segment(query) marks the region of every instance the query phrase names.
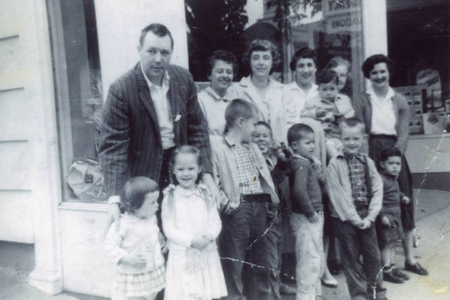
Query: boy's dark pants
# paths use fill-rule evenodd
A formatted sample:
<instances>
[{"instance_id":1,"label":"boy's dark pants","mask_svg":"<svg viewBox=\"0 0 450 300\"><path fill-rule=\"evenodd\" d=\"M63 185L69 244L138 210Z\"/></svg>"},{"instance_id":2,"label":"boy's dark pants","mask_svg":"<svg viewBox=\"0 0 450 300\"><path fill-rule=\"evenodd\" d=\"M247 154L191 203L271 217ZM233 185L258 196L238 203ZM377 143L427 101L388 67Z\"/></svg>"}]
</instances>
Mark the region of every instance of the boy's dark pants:
<instances>
[{"instance_id":1,"label":"boy's dark pants","mask_svg":"<svg viewBox=\"0 0 450 300\"><path fill-rule=\"evenodd\" d=\"M267 227L267 232L263 238L263 243L265 244L267 253L267 265L269 269L269 282L271 289L272 299L277 300L281 300L280 290L280 286L281 280L280 275L282 259L281 254L282 254L281 249L282 240L281 229L281 217L279 212L274 212L273 220L268 220Z\"/></svg>"},{"instance_id":2,"label":"boy's dark pants","mask_svg":"<svg viewBox=\"0 0 450 300\"><path fill-rule=\"evenodd\" d=\"M385 299L386 290L382 286L382 274L379 248L377 240L376 230L373 223L370 228L363 230L357 228L349 222L343 222L338 219L334 218L333 223L337 226L340 246L341 258L344 271L346 278L349 291L352 300L369 299ZM360 261L361 254L363 257L363 265Z\"/></svg>"},{"instance_id":3,"label":"boy's dark pants","mask_svg":"<svg viewBox=\"0 0 450 300\"><path fill-rule=\"evenodd\" d=\"M271 290L269 282L269 272L267 266L267 252L262 237L267 228L266 223L266 219L268 203L271 200L269 195L265 194L258 195L244 196L244 197L239 207L228 215L224 214L222 219L223 227L221 245L221 257L228 293L227 299L246 299L244 295L244 287L242 277L244 264L250 264L251 282L250 286L246 288L248 299L271 299Z\"/></svg>"}]
</instances>

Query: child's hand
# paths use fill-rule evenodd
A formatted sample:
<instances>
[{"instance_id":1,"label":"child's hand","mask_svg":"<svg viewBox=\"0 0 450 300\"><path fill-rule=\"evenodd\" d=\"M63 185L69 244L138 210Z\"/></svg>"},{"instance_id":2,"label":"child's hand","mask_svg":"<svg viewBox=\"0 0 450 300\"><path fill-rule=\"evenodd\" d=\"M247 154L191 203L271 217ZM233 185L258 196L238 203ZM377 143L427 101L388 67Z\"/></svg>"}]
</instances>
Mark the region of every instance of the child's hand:
<instances>
[{"instance_id":1,"label":"child's hand","mask_svg":"<svg viewBox=\"0 0 450 300\"><path fill-rule=\"evenodd\" d=\"M361 223L360 229L364 230L370 228L372 223L371 222L369 219L366 218L362 220L362 225Z\"/></svg>"},{"instance_id":2,"label":"child's hand","mask_svg":"<svg viewBox=\"0 0 450 300\"><path fill-rule=\"evenodd\" d=\"M203 250L208 244L207 240L203 237L196 237L192 239L191 243L191 247L192 247L199 250Z\"/></svg>"},{"instance_id":3,"label":"child's hand","mask_svg":"<svg viewBox=\"0 0 450 300\"><path fill-rule=\"evenodd\" d=\"M319 218L317 213L315 212L314 211L314 215L310 217L308 217L308 221L311 223L315 223L319 221Z\"/></svg>"},{"instance_id":4,"label":"child's hand","mask_svg":"<svg viewBox=\"0 0 450 300\"><path fill-rule=\"evenodd\" d=\"M211 244L210 243L214 242L215 239L214 238L211 234L204 234L202 238L204 239L207 244Z\"/></svg>"},{"instance_id":5,"label":"child's hand","mask_svg":"<svg viewBox=\"0 0 450 300\"><path fill-rule=\"evenodd\" d=\"M382 224L383 225L387 227L390 227L391 225L389 219L385 216L383 216L381 220Z\"/></svg>"},{"instance_id":6,"label":"child's hand","mask_svg":"<svg viewBox=\"0 0 450 300\"><path fill-rule=\"evenodd\" d=\"M363 223L362 222L362 220L359 220L357 221L351 221L352 225L358 228L362 228L361 227Z\"/></svg>"},{"instance_id":7,"label":"child's hand","mask_svg":"<svg viewBox=\"0 0 450 300\"><path fill-rule=\"evenodd\" d=\"M165 238L161 232L159 232L158 237L161 247L161 251L163 254L167 253L168 249L167 244L167 242Z\"/></svg>"},{"instance_id":8,"label":"child's hand","mask_svg":"<svg viewBox=\"0 0 450 300\"><path fill-rule=\"evenodd\" d=\"M316 118L321 118L326 116L327 112L326 110L319 108L316 111Z\"/></svg>"},{"instance_id":9,"label":"child's hand","mask_svg":"<svg viewBox=\"0 0 450 300\"><path fill-rule=\"evenodd\" d=\"M273 154L274 155L279 159L283 161L286 161L287 159L285 153L283 151L284 147L280 144L276 142L273 142L272 150Z\"/></svg>"},{"instance_id":10,"label":"child's hand","mask_svg":"<svg viewBox=\"0 0 450 300\"><path fill-rule=\"evenodd\" d=\"M139 269L141 269L145 267L147 263L145 259L141 256L143 255L138 255L130 253L128 253L122 257L121 262L121 263L129 265Z\"/></svg>"},{"instance_id":11,"label":"child's hand","mask_svg":"<svg viewBox=\"0 0 450 300\"><path fill-rule=\"evenodd\" d=\"M403 196L402 198L402 202L405 204L409 204L410 202L410 198L406 196Z\"/></svg>"}]
</instances>

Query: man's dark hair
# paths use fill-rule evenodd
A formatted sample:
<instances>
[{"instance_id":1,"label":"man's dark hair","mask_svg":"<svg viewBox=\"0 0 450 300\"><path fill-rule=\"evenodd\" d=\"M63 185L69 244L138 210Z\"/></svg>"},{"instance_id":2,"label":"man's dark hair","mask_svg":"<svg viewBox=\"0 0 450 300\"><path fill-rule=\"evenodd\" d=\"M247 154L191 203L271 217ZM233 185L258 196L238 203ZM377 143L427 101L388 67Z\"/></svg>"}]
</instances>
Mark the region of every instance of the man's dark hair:
<instances>
[{"instance_id":1,"label":"man's dark hair","mask_svg":"<svg viewBox=\"0 0 450 300\"><path fill-rule=\"evenodd\" d=\"M308 134L314 134L314 133L313 129L309 126L305 124L299 123L301 124L295 124L289 128L287 135L288 141L289 146L291 146L293 142L295 142L303 138Z\"/></svg>"},{"instance_id":2,"label":"man's dark hair","mask_svg":"<svg viewBox=\"0 0 450 300\"><path fill-rule=\"evenodd\" d=\"M308 47L303 47L295 53L291 60L290 65L290 69L294 72L297 66L297 61L302 58L311 58L316 66L316 52L312 49Z\"/></svg>"},{"instance_id":3,"label":"man's dark hair","mask_svg":"<svg viewBox=\"0 0 450 300\"><path fill-rule=\"evenodd\" d=\"M159 37L164 37L168 35L170 37L172 44L172 50L174 46L174 41L170 31L169 31L167 27L159 23L153 23L149 25L142 29L139 42L140 42L140 47L142 47L144 43L145 38L148 32L152 32L155 35Z\"/></svg>"},{"instance_id":4,"label":"man's dark hair","mask_svg":"<svg viewBox=\"0 0 450 300\"><path fill-rule=\"evenodd\" d=\"M216 63L216 62L220 60L232 65L233 69L233 75L237 73L237 60L234 54L228 51L224 50L217 50L208 58L206 68L207 73L206 73L208 76L211 75L213 69Z\"/></svg>"}]
</instances>

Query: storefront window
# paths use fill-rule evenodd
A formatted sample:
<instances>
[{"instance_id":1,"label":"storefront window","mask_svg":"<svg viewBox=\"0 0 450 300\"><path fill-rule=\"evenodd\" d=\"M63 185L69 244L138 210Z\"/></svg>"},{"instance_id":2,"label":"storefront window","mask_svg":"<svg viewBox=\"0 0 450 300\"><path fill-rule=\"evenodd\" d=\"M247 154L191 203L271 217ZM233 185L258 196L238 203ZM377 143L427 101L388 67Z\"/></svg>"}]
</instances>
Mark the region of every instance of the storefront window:
<instances>
[{"instance_id":1,"label":"storefront window","mask_svg":"<svg viewBox=\"0 0 450 300\"><path fill-rule=\"evenodd\" d=\"M249 0L246 4L234 7L215 5L207 6L210 1L192 0L186 0L186 13L188 26L189 58L189 65L196 81L206 81L205 60L214 50L221 49L232 51L237 57L241 58L247 45L254 39L267 39L274 43L282 54L283 61L275 72L275 76L281 81L288 83L292 81L293 77L289 67L290 60L294 53L301 48L307 46L317 51L317 69L320 70L325 67L331 58L339 56L348 62L350 69L345 91L351 97L358 94L362 91L364 82L360 69L363 59L362 15L361 0L344 1L314 0L304 0L292 1L288 18L291 25L279 31L279 19L283 17L282 1L268 0L261 1ZM241 64L235 81L248 74L248 70ZM234 26L227 26L222 22L227 17ZM206 19L201 16L206 15Z\"/></svg>"},{"instance_id":2,"label":"storefront window","mask_svg":"<svg viewBox=\"0 0 450 300\"><path fill-rule=\"evenodd\" d=\"M85 0L81 1L48 1L50 23L57 103L58 130L61 155L61 169L64 185L64 199L70 201L97 202L105 200L106 196L102 189L102 177L98 163L98 148L101 119L102 91L99 54L94 2L93 0Z\"/></svg>"},{"instance_id":3,"label":"storefront window","mask_svg":"<svg viewBox=\"0 0 450 300\"><path fill-rule=\"evenodd\" d=\"M387 0L388 51L389 55L396 63L396 70L391 79L392 85L406 91L406 95L414 110L411 120L410 127L412 133L423 133L428 134L449 132L450 125L448 116L450 112L450 3L446 1L435 1L423 0L405 1ZM417 96L411 95L412 90Z\"/></svg>"}]
</instances>

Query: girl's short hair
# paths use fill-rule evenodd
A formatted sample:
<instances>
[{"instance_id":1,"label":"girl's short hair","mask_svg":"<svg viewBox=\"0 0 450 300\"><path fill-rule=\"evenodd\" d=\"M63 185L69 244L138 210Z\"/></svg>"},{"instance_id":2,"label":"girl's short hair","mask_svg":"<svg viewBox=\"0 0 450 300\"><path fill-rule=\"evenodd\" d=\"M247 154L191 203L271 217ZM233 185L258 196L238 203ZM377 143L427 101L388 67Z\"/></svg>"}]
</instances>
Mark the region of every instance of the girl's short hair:
<instances>
[{"instance_id":1,"label":"girl's short hair","mask_svg":"<svg viewBox=\"0 0 450 300\"><path fill-rule=\"evenodd\" d=\"M122 205L127 212L132 213L137 210L141 208L144 202L145 197L148 193L152 193L159 190L158 184L154 181L147 177L142 176L138 176L130 179L126 182L122 191L121 202Z\"/></svg>"},{"instance_id":2,"label":"girl's short hair","mask_svg":"<svg viewBox=\"0 0 450 300\"><path fill-rule=\"evenodd\" d=\"M251 71L251 56L254 51L270 51L272 56L272 67L270 71L270 74L274 73L273 72L280 63L281 61L281 57L280 53L277 49L277 48L273 43L268 40L258 39L254 39L251 43L247 49L242 59L243 64Z\"/></svg>"},{"instance_id":3,"label":"girl's short hair","mask_svg":"<svg viewBox=\"0 0 450 300\"><path fill-rule=\"evenodd\" d=\"M330 69L324 69L318 74L317 79L317 84L327 84L331 82L334 82L337 86L338 82L338 76L336 72Z\"/></svg>"},{"instance_id":4,"label":"girl's short hair","mask_svg":"<svg viewBox=\"0 0 450 300\"><path fill-rule=\"evenodd\" d=\"M227 107L225 111L225 116L226 124L225 128L224 133L227 133L229 129L233 126L236 120L241 117L245 120L258 116L257 108L251 103L247 101L238 98L231 101Z\"/></svg>"},{"instance_id":5,"label":"girl's short hair","mask_svg":"<svg viewBox=\"0 0 450 300\"><path fill-rule=\"evenodd\" d=\"M214 67L216 63L216 62L220 60L232 65L233 69L233 75L237 73L237 60L234 54L228 51L224 50L217 50L208 58L207 62L206 67L207 76L210 76Z\"/></svg>"},{"instance_id":6,"label":"girl's short hair","mask_svg":"<svg viewBox=\"0 0 450 300\"><path fill-rule=\"evenodd\" d=\"M291 60L290 65L290 69L293 71L295 71L297 66L297 61L302 58L311 58L316 66L316 52L312 49L308 47L303 47L295 53Z\"/></svg>"},{"instance_id":7,"label":"girl's short hair","mask_svg":"<svg viewBox=\"0 0 450 300\"><path fill-rule=\"evenodd\" d=\"M193 146L189 145L182 145L174 150L171 157L170 165L169 169L170 179L170 183L175 185L179 183L173 173L174 168L176 161L177 156L180 154L192 154L196 156L198 166L199 166L200 170L203 164L199 149ZM201 173L199 173L199 175L196 181L197 185L201 179Z\"/></svg>"},{"instance_id":8,"label":"girl's short hair","mask_svg":"<svg viewBox=\"0 0 450 300\"><path fill-rule=\"evenodd\" d=\"M395 63L393 60L382 54L376 54L378 55L373 55L367 58L364 62L361 68L365 77L365 78L369 79L370 77L370 72L373 70L374 66L380 63L386 63L390 76L392 76L395 70Z\"/></svg>"},{"instance_id":9,"label":"girl's short hair","mask_svg":"<svg viewBox=\"0 0 450 300\"><path fill-rule=\"evenodd\" d=\"M401 151L397 148L393 146L389 147L387 147L382 150L380 154L380 160L381 162L385 162L389 157L402 157L402 155Z\"/></svg>"}]
</instances>

